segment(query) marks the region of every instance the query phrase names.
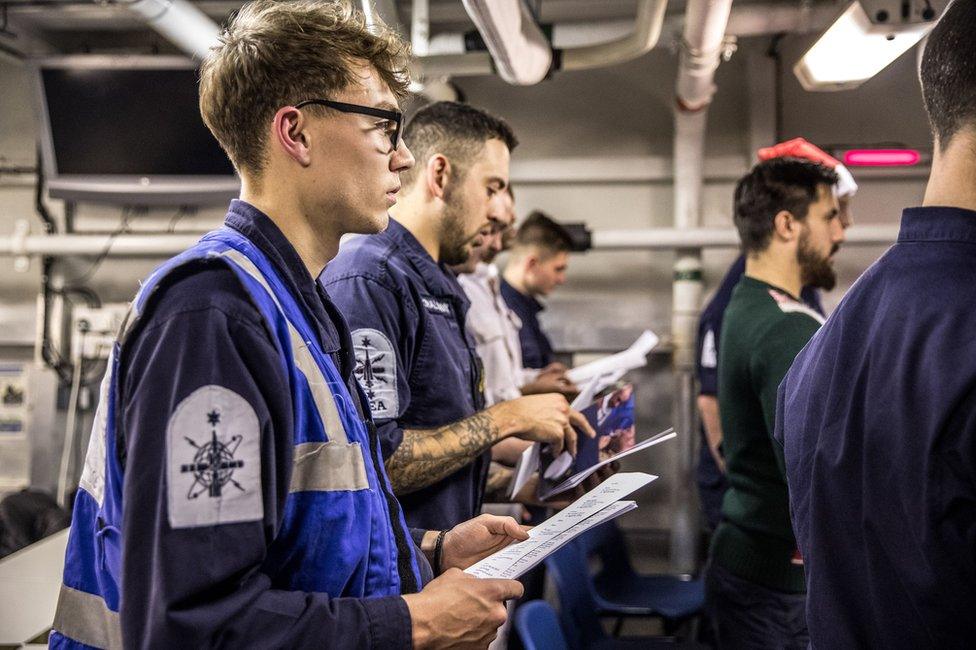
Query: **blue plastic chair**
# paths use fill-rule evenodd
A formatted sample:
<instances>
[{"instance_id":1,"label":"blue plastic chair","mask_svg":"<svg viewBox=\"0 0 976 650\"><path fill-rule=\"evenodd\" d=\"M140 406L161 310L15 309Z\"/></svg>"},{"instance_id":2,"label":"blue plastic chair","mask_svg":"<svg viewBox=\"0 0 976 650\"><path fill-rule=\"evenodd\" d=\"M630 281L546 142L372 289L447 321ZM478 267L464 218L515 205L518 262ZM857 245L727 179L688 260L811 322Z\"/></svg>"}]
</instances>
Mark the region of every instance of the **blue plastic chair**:
<instances>
[{"instance_id":1,"label":"blue plastic chair","mask_svg":"<svg viewBox=\"0 0 976 650\"><path fill-rule=\"evenodd\" d=\"M559 618L564 636L571 650L635 648L665 648L672 650L679 648L697 648L704 647L693 643L677 643L674 638L654 637L637 637L615 638L606 634L599 619L600 609L589 573L583 547L575 541L568 544L545 560L545 564L557 587L560 607Z\"/></svg>"},{"instance_id":2,"label":"blue plastic chair","mask_svg":"<svg viewBox=\"0 0 976 650\"><path fill-rule=\"evenodd\" d=\"M516 610L514 618L514 625L525 650L568 650L568 645L559 624L556 613L550 604L542 600L532 600L522 605Z\"/></svg>"},{"instance_id":3,"label":"blue plastic chair","mask_svg":"<svg viewBox=\"0 0 976 650\"><path fill-rule=\"evenodd\" d=\"M664 619L666 631L674 628L703 612L705 603L704 582L700 579L692 580L670 575L641 574L635 571L631 562L624 537L616 523L612 521L586 532L580 539L584 549L584 558L598 556L601 568L593 578L595 599L601 614L620 618L656 616Z\"/></svg>"}]
</instances>

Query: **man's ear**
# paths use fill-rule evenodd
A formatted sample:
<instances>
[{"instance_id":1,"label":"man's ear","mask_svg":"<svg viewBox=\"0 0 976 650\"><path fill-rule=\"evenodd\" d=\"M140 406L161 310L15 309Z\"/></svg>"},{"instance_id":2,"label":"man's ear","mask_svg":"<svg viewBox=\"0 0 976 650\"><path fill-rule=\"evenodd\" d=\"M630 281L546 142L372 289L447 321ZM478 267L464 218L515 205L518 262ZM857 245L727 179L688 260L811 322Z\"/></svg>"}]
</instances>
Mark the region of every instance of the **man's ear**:
<instances>
[{"instance_id":1,"label":"man's ear","mask_svg":"<svg viewBox=\"0 0 976 650\"><path fill-rule=\"evenodd\" d=\"M425 168L425 178L427 185L428 193L434 198L438 198L443 200L446 190L447 185L450 181L452 174L452 168L449 160L442 154L435 154L428 159Z\"/></svg>"},{"instance_id":2,"label":"man's ear","mask_svg":"<svg viewBox=\"0 0 976 650\"><path fill-rule=\"evenodd\" d=\"M774 236L783 241L792 241L799 238L801 227L801 222L790 212L786 210L781 210L774 216Z\"/></svg>"},{"instance_id":3,"label":"man's ear","mask_svg":"<svg viewBox=\"0 0 976 650\"><path fill-rule=\"evenodd\" d=\"M308 131L308 121L301 111L292 107L283 107L275 113L272 124L272 135L270 145L304 167L310 166L311 161L311 137Z\"/></svg>"}]
</instances>

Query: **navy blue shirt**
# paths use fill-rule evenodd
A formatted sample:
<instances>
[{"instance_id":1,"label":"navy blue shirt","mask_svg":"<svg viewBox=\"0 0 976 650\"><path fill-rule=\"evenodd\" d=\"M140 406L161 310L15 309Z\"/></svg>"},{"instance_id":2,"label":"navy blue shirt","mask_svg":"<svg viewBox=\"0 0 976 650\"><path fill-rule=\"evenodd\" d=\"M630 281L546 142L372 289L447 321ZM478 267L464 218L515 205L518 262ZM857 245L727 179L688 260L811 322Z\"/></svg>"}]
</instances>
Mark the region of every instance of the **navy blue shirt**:
<instances>
[{"instance_id":1,"label":"navy blue shirt","mask_svg":"<svg viewBox=\"0 0 976 650\"><path fill-rule=\"evenodd\" d=\"M484 409L482 366L473 341L463 323L470 304L458 281L446 266L438 265L408 230L393 219L384 233L354 239L342 247L336 259L329 263L320 280L342 312L350 326L357 360L356 375L368 397L376 421L384 456L389 459L402 442L404 429L433 429L457 422ZM419 528L446 529L477 515L480 511L491 453L487 450L464 467L440 481L412 493L399 495L408 524Z\"/></svg>"},{"instance_id":2,"label":"navy blue shirt","mask_svg":"<svg viewBox=\"0 0 976 650\"><path fill-rule=\"evenodd\" d=\"M779 389L775 438L784 445L794 531L805 561L808 590L807 619L814 648L972 648L976 638L976 211L935 207L904 210L898 242L859 278L830 318L798 356Z\"/></svg>"},{"instance_id":3,"label":"navy blue shirt","mask_svg":"<svg viewBox=\"0 0 976 650\"><path fill-rule=\"evenodd\" d=\"M122 407L116 415L125 470L123 535L122 600L121 614L125 645L135 647L149 637L157 647L203 647L224 643L260 647L321 647L323 643L354 647L410 647L411 625L405 602L398 596L371 599L333 598L326 594L281 590L260 568L281 521L293 462L292 400L276 340L234 272L221 262L200 261L168 274L148 300L141 320L122 345L118 380ZM241 395L255 409L261 429L261 449L263 520L198 528L171 528L167 519L166 460L167 423L179 403L199 387L211 384L223 386ZM331 355L356 395L352 375L354 363L348 332L335 308L317 287L296 252L270 219L248 204L234 200L224 223L246 235L274 264L317 326L322 348ZM397 532L399 549L412 542ZM399 568L401 577L410 575L409 566ZM392 494L387 503L397 508Z\"/></svg>"},{"instance_id":4,"label":"navy blue shirt","mask_svg":"<svg viewBox=\"0 0 976 650\"><path fill-rule=\"evenodd\" d=\"M699 381L701 395L716 396L718 392L718 374L719 342L723 319L734 289L745 273L745 257L740 255L730 267L716 292L701 313L698 332L696 369ZM709 524L714 530L721 518L721 502L727 486L724 475L718 467L711 453L702 427L699 461L697 468L697 479L702 507ZM818 290L811 287L804 287L801 292L801 300L820 314L824 313Z\"/></svg>"},{"instance_id":5,"label":"navy blue shirt","mask_svg":"<svg viewBox=\"0 0 976 650\"><path fill-rule=\"evenodd\" d=\"M521 293L503 279L500 288L501 295L508 306L521 320L522 325L519 331L519 337L524 367L539 369L545 367L554 361L554 353L550 340L541 327L537 315L544 310L544 306L532 296Z\"/></svg>"}]
</instances>

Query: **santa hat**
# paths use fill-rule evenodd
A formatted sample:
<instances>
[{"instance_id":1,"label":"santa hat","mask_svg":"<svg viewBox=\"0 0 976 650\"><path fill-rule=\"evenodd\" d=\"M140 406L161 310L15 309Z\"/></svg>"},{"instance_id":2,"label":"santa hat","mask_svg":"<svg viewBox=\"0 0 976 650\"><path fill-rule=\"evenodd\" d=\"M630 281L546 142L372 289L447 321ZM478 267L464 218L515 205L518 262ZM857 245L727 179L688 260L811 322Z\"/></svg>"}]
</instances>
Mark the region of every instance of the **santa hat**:
<instances>
[{"instance_id":1,"label":"santa hat","mask_svg":"<svg viewBox=\"0 0 976 650\"><path fill-rule=\"evenodd\" d=\"M802 138L795 138L791 140L758 150L757 157L761 161L782 157L797 157L821 164L833 170L838 176L838 180L834 187L835 194L838 198L851 197L857 192L858 187L852 175L845 165L816 146Z\"/></svg>"}]
</instances>

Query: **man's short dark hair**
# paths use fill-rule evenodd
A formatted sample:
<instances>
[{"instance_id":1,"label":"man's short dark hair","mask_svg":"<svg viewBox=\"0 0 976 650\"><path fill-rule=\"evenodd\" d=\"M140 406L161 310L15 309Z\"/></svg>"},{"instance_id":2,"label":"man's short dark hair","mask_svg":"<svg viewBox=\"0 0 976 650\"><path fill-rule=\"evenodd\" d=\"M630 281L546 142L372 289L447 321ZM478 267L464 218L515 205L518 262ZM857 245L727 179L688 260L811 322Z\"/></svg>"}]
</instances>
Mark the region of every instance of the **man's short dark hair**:
<instances>
[{"instance_id":1,"label":"man's short dark hair","mask_svg":"<svg viewBox=\"0 0 976 650\"><path fill-rule=\"evenodd\" d=\"M971 0L956 0L949 5L941 19L928 37L920 69L920 76L923 96L933 135L937 138L940 149L944 150L953 136L964 128L976 129L976 3Z\"/></svg>"},{"instance_id":2,"label":"man's short dark hair","mask_svg":"<svg viewBox=\"0 0 976 650\"><path fill-rule=\"evenodd\" d=\"M492 115L485 111L463 103L443 101L430 104L418 110L405 126L404 139L418 162L413 168L400 174L405 186L413 184L431 156L440 153L448 158L457 178L463 178L475 158L481 153L486 142L493 139L501 140L511 152L519 143L509 125L502 119Z\"/></svg>"},{"instance_id":3,"label":"man's short dark hair","mask_svg":"<svg viewBox=\"0 0 976 650\"><path fill-rule=\"evenodd\" d=\"M774 218L780 211L787 210L800 221L806 218L810 204L816 201L819 187L826 186L829 190L838 180L836 173L821 164L802 159L785 157L768 160L757 164L736 186L734 197L734 220L744 252L760 252L768 248L774 229Z\"/></svg>"},{"instance_id":4,"label":"man's short dark hair","mask_svg":"<svg viewBox=\"0 0 976 650\"><path fill-rule=\"evenodd\" d=\"M531 247L541 249L545 257L550 257L558 253L572 251L573 241L569 233L564 227L544 213L537 210L530 213L519 227L515 239L514 247L519 248L527 248Z\"/></svg>"}]
</instances>

